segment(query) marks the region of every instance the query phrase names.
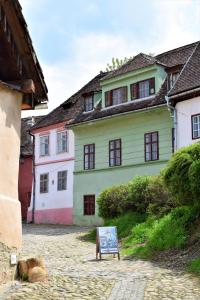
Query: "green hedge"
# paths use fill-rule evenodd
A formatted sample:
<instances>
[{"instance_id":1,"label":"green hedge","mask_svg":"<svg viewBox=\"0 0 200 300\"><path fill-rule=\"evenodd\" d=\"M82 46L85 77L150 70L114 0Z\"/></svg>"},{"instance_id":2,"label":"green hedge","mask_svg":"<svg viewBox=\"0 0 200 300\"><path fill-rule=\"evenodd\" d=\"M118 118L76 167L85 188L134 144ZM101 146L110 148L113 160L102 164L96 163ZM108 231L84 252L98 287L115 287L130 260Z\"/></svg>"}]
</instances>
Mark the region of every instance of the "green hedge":
<instances>
[{"instance_id":1,"label":"green hedge","mask_svg":"<svg viewBox=\"0 0 200 300\"><path fill-rule=\"evenodd\" d=\"M180 205L185 204L200 204L200 183L199 185L200 179L200 143L197 143L190 146L183 148L175 153L168 163L163 173L164 175L164 181L166 186L173 196L177 201Z\"/></svg>"}]
</instances>

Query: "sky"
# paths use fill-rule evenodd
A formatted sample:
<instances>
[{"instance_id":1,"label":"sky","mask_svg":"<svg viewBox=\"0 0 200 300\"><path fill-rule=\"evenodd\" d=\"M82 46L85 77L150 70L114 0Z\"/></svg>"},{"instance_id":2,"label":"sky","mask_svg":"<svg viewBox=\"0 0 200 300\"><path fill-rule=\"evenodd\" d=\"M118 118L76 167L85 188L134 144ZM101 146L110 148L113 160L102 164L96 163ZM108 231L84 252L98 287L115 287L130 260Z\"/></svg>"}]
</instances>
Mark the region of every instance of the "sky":
<instances>
[{"instance_id":1,"label":"sky","mask_svg":"<svg viewBox=\"0 0 200 300\"><path fill-rule=\"evenodd\" d=\"M39 111L35 114L45 114L55 108L63 102L101 71L105 71L107 63L110 63L113 57L121 58L133 56L141 52L146 53L152 53L157 54L187 44L200 40L200 0L56 0L19 0L22 7L22 11L26 20L36 53L43 71L45 79L49 92L49 99L48 110ZM28 111L24 115L34 115L33 111Z\"/></svg>"}]
</instances>

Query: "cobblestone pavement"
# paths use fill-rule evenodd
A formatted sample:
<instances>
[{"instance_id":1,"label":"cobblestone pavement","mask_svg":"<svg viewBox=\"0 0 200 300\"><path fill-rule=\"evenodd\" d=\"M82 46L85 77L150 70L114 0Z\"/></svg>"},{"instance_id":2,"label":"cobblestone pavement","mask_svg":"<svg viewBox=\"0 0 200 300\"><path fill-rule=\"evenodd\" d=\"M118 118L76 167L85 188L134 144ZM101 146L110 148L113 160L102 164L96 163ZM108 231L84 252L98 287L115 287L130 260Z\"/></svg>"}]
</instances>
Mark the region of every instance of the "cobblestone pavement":
<instances>
[{"instance_id":1,"label":"cobblestone pavement","mask_svg":"<svg viewBox=\"0 0 200 300\"><path fill-rule=\"evenodd\" d=\"M49 275L48 281L44 283L33 283L35 284L15 282L5 285L3 290L0 289L0 300L54 300L77 299L89 299L94 300L98 299L119 300L155 300L159 299L166 300L172 299L181 300L200 300L200 280L183 272L162 268L156 265L146 261L136 260L129 260L124 257L119 261L111 256L104 256L102 261L95 261L95 245L87 242L83 242L80 238L87 229L85 228L57 226L33 225L25 225L23 231L23 249L21 254L21 258L27 258L40 255L44 256Z\"/></svg>"}]
</instances>

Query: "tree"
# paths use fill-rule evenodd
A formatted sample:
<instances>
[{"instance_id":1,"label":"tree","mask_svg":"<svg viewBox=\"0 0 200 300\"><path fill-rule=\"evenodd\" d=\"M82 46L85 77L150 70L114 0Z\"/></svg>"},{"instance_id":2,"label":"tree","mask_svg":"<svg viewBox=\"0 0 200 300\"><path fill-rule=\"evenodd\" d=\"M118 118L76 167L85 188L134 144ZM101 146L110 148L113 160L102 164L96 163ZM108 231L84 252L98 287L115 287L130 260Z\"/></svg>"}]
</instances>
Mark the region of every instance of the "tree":
<instances>
[{"instance_id":1,"label":"tree","mask_svg":"<svg viewBox=\"0 0 200 300\"><path fill-rule=\"evenodd\" d=\"M113 56L111 64L108 63L106 69L107 72L116 70L117 69L135 57L133 56L128 58L126 57L122 59L114 58Z\"/></svg>"}]
</instances>

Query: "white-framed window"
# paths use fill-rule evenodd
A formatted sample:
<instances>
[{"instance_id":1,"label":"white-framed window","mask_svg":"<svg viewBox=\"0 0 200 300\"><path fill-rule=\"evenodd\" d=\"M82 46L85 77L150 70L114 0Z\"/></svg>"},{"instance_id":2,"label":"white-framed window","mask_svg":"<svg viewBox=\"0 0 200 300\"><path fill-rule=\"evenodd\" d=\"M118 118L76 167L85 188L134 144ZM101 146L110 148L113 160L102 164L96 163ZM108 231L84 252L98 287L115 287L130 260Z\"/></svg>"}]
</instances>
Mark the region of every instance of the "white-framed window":
<instances>
[{"instance_id":1,"label":"white-framed window","mask_svg":"<svg viewBox=\"0 0 200 300\"><path fill-rule=\"evenodd\" d=\"M60 153L67 152L67 148L69 147L67 147L68 141L68 135L67 131L60 131L62 132L57 132L57 153Z\"/></svg>"},{"instance_id":2,"label":"white-framed window","mask_svg":"<svg viewBox=\"0 0 200 300\"><path fill-rule=\"evenodd\" d=\"M117 105L122 103L127 102L127 86L122 87L118 88L105 92L105 106L108 107L113 105Z\"/></svg>"},{"instance_id":3,"label":"white-framed window","mask_svg":"<svg viewBox=\"0 0 200 300\"><path fill-rule=\"evenodd\" d=\"M44 156L49 155L49 136L47 135L43 135L45 136L40 136L40 156Z\"/></svg>"},{"instance_id":4,"label":"white-framed window","mask_svg":"<svg viewBox=\"0 0 200 300\"><path fill-rule=\"evenodd\" d=\"M200 114L195 114L197 115L193 115L191 118L192 122L192 139L196 139L200 138Z\"/></svg>"},{"instance_id":5,"label":"white-framed window","mask_svg":"<svg viewBox=\"0 0 200 300\"><path fill-rule=\"evenodd\" d=\"M130 85L131 95L131 100L143 99L144 98L151 96L155 94L155 79L153 76L152 78L134 83Z\"/></svg>"},{"instance_id":6,"label":"white-framed window","mask_svg":"<svg viewBox=\"0 0 200 300\"><path fill-rule=\"evenodd\" d=\"M67 188L67 171L59 171L57 174L57 190L59 191L68 189Z\"/></svg>"},{"instance_id":7,"label":"white-framed window","mask_svg":"<svg viewBox=\"0 0 200 300\"><path fill-rule=\"evenodd\" d=\"M43 174L40 174L40 193L48 193L49 181L49 174L47 173Z\"/></svg>"},{"instance_id":8,"label":"white-framed window","mask_svg":"<svg viewBox=\"0 0 200 300\"><path fill-rule=\"evenodd\" d=\"M91 95L84 98L84 110L85 112L92 111L94 107L93 95Z\"/></svg>"},{"instance_id":9,"label":"white-framed window","mask_svg":"<svg viewBox=\"0 0 200 300\"><path fill-rule=\"evenodd\" d=\"M140 82L139 83L139 98L144 98L149 96L150 95L150 91L149 80L144 81Z\"/></svg>"}]
</instances>

